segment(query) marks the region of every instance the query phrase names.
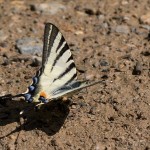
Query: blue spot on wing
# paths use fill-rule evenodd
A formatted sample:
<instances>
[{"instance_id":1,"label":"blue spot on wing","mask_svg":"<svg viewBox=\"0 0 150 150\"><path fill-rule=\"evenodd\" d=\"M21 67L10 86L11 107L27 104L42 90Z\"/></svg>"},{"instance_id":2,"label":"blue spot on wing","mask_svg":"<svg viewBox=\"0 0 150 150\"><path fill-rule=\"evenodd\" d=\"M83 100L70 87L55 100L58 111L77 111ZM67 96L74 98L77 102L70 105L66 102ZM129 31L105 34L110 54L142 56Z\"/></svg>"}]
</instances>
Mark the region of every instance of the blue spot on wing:
<instances>
[{"instance_id":1,"label":"blue spot on wing","mask_svg":"<svg viewBox=\"0 0 150 150\"><path fill-rule=\"evenodd\" d=\"M33 101L33 97L32 99L31 94L28 93L24 95L26 101L30 103Z\"/></svg>"},{"instance_id":2,"label":"blue spot on wing","mask_svg":"<svg viewBox=\"0 0 150 150\"><path fill-rule=\"evenodd\" d=\"M31 94L28 93L24 95L26 101L27 101L31 98Z\"/></svg>"},{"instance_id":3,"label":"blue spot on wing","mask_svg":"<svg viewBox=\"0 0 150 150\"><path fill-rule=\"evenodd\" d=\"M32 96L28 101L28 103L31 103L33 100Z\"/></svg>"},{"instance_id":4,"label":"blue spot on wing","mask_svg":"<svg viewBox=\"0 0 150 150\"><path fill-rule=\"evenodd\" d=\"M48 100L41 96L39 99L42 103L48 103Z\"/></svg>"},{"instance_id":5,"label":"blue spot on wing","mask_svg":"<svg viewBox=\"0 0 150 150\"><path fill-rule=\"evenodd\" d=\"M38 82L38 78L37 77L33 77L33 85L36 85Z\"/></svg>"},{"instance_id":6,"label":"blue spot on wing","mask_svg":"<svg viewBox=\"0 0 150 150\"><path fill-rule=\"evenodd\" d=\"M29 92L33 92L35 88L35 87L31 85L31 86L28 87L29 91Z\"/></svg>"}]
</instances>

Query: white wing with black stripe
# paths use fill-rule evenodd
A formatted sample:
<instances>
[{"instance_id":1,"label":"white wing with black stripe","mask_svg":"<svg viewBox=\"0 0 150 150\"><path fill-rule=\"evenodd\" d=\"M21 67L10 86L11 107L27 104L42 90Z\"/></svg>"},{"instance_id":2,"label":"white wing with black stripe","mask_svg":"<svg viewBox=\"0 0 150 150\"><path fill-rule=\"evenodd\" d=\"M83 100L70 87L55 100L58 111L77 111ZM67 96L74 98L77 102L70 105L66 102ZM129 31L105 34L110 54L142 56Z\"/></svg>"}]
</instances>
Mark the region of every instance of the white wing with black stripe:
<instances>
[{"instance_id":1,"label":"white wing with black stripe","mask_svg":"<svg viewBox=\"0 0 150 150\"><path fill-rule=\"evenodd\" d=\"M77 73L75 65L72 56L71 52L68 45L63 36L59 30L56 26L50 23L47 23L45 27L44 36L43 56L42 57L42 66L41 68L33 79L33 83L29 86L28 91L25 95L25 99L29 102L39 102L39 101L43 103L47 102L52 99L56 99L74 92L74 91L78 91L78 90L92 85L98 83L98 82L93 83L89 84L85 82L77 81Z\"/></svg>"},{"instance_id":2,"label":"white wing with black stripe","mask_svg":"<svg viewBox=\"0 0 150 150\"><path fill-rule=\"evenodd\" d=\"M63 36L56 26L55 26L51 24L46 24L44 38L43 60L42 63L43 72L40 78L40 84L44 90L45 90L49 93L51 93L55 90L56 90L69 83L77 79L77 74L76 69L72 56L71 52L68 45L65 40ZM44 89L47 88L48 85L48 89ZM46 53L46 57L45 55Z\"/></svg>"}]
</instances>

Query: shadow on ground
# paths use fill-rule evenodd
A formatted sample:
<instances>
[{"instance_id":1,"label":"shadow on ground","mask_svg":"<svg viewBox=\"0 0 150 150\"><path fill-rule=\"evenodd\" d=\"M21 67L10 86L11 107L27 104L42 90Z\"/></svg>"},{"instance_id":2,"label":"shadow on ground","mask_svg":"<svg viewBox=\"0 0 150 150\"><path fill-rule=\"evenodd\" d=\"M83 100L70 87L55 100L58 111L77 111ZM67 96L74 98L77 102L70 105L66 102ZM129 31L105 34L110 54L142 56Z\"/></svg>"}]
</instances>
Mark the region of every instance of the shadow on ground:
<instances>
[{"instance_id":1,"label":"shadow on ground","mask_svg":"<svg viewBox=\"0 0 150 150\"><path fill-rule=\"evenodd\" d=\"M13 131L7 135L3 136L5 137L15 132L19 132L21 130L25 130L27 131L35 129L35 128L43 131L47 134L51 136L55 134L59 131L63 124L69 113L69 103L68 101L64 102L61 100L52 101L47 104L42 106L40 110L36 111L35 110L34 108L35 104L29 104L23 101L14 101L6 100L8 101L4 104L6 105L0 105L0 126L4 126L11 123L16 122L20 123L20 124L20 126ZM29 108L29 110L25 112L21 117L20 115L20 111ZM20 118L22 121L20 122Z\"/></svg>"}]
</instances>

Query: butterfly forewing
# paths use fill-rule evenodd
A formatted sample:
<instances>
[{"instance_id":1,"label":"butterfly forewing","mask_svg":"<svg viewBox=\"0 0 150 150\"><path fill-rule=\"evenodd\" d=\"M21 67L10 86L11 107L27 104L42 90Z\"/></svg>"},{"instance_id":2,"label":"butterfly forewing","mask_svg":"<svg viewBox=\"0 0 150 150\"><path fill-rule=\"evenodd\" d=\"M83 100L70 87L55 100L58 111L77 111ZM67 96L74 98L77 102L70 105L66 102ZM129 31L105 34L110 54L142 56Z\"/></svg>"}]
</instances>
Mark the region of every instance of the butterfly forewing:
<instances>
[{"instance_id":1,"label":"butterfly forewing","mask_svg":"<svg viewBox=\"0 0 150 150\"><path fill-rule=\"evenodd\" d=\"M64 38L62 34L58 29L57 27L52 24L48 23L47 23L45 27L44 38L44 46L43 51L42 64L43 72L40 78L40 83L39 83L42 89L47 91L48 93L52 94L52 92L77 79L77 74L76 69L72 56L71 52L67 43Z\"/></svg>"}]
</instances>

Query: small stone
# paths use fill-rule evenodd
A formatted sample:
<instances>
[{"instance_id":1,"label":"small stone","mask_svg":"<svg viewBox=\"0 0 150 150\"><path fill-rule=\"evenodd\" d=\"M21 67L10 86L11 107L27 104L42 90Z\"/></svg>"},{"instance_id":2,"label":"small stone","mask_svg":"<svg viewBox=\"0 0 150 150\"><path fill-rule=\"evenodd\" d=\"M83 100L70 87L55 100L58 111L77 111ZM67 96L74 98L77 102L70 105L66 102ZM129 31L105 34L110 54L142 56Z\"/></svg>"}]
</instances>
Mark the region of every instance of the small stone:
<instances>
[{"instance_id":1,"label":"small stone","mask_svg":"<svg viewBox=\"0 0 150 150\"><path fill-rule=\"evenodd\" d=\"M97 11L95 9L91 8L85 8L84 11L87 15L96 15Z\"/></svg>"},{"instance_id":2,"label":"small stone","mask_svg":"<svg viewBox=\"0 0 150 150\"><path fill-rule=\"evenodd\" d=\"M12 144L8 144L7 149L10 150L14 150L15 149L15 145L11 143Z\"/></svg>"},{"instance_id":3,"label":"small stone","mask_svg":"<svg viewBox=\"0 0 150 150\"><path fill-rule=\"evenodd\" d=\"M149 31L150 31L150 25L141 25L141 27Z\"/></svg>"},{"instance_id":4,"label":"small stone","mask_svg":"<svg viewBox=\"0 0 150 150\"><path fill-rule=\"evenodd\" d=\"M123 5L127 5L129 2L125 0L124 0L120 3Z\"/></svg>"},{"instance_id":5,"label":"small stone","mask_svg":"<svg viewBox=\"0 0 150 150\"><path fill-rule=\"evenodd\" d=\"M41 12L45 14L50 14L54 15L55 14L59 11L61 10L65 10L67 8L65 6L57 2L52 2L50 3L46 3L36 4L32 4L30 7L30 8L32 11L36 11Z\"/></svg>"},{"instance_id":6,"label":"small stone","mask_svg":"<svg viewBox=\"0 0 150 150\"><path fill-rule=\"evenodd\" d=\"M9 58L8 60L5 56L3 62L1 65L6 66L10 64Z\"/></svg>"},{"instance_id":7,"label":"small stone","mask_svg":"<svg viewBox=\"0 0 150 150\"><path fill-rule=\"evenodd\" d=\"M72 109L76 109L76 105L72 105L71 107Z\"/></svg>"},{"instance_id":8,"label":"small stone","mask_svg":"<svg viewBox=\"0 0 150 150\"><path fill-rule=\"evenodd\" d=\"M128 26L124 25L118 25L115 30L117 33L121 33L128 34L130 31Z\"/></svg>"},{"instance_id":9,"label":"small stone","mask_svg":"<svg viewBox=\"0 0 150 150\"><path fill-rule=\"evenodd\" d=\"M140 75L142 70L142 65L141 67L140 61L139 63L138 61L134 67L132 74L135 75Z\"/></svg>"},{"instance_id":10,"label":"small stone","mask_svg":"<svg viewBox=\"0 0 150 150\"><path fill-rule=\"evenodd\" d=\"M16 136L12 135L11 135L8 137L12 140L15 140L16 138Z\"/></svg>"},{"instance_id":11,"label":"small stone","mask_svg":"<svg viewBox=\"0 0 150 150\"><path fill-rule=\"evenodd\" d=\"M140 21L141 23L150 25L150 13L146 13L148 14L143 15L140 17Z\"/></svg>"},{"instance_id":12,"label":"small stone","mask_svg":"<svg viewBox=\"0 0 150 150\"><path fill-rule=\"evenodd\" d=\"M41 56L42 52L43 46L41 42L40 41L40 40L33 38L29 38L25 37L25 38L20 39L16 41L16 46L21 54L27 54L38 55L40 54Z\"/></svg>"},{"instance_id":13,"label":"small stone","mask_svg":"<svg viewBox=\"0 0 150 150\"><path fill-rule=\"evenodd\" d=\"M101 60L100 63L101 66L109 66L109 63L105 60Z\"/></svg>"},{"instance_id":14,"label":"small stone","mask_svg":"<svg viewBox=\"0 0 150 150\"><path fill-rule=\"evenodd\" d=\"M98 18L102 23L105 19L105 16L102 14L101 13L98 17Z\"/></svg>"},{"instance_id":15,"label":"small stone","mask_svg":"<svg viewBox=\"0 0 150 150\"><path fill-rule=\"evenodd\" d=\"M0 30L0 42L1 42L5 41L8 37L8 35L2 30Z\"/></svg>"},{"instance_id":16,"label":"small stone","mask_svg":"<svg viewBox=\"0 0 150 150\"><path fill-rule=\"evenodd\" d=\"M141 53L142 55L146 56L150 56L150 52L149 51L145 51Z\"/></svg>"},{"instance_id":17,"label":"small stone","mask_svg":"<svg viewBox=\"0 0 150 150\"><path fill-rule=\"evenodd\" d=\"M0 47L5 48L7 47L7 43L5 42L1 42L0 45Z\"/></svg>"},{"instance_id":18,"label":"small stone","mask_svg":"<svg viewBox=\"0 0 150 150\"><path fill-rule=\"evenodd\" d=\"M79 30L74 33L77 35L83 35L85 33L83 31Z\"/></svg>"},{"instance_id":19,"label":"small stone","mask_svg":"<svg viewBox=\"0 0 150 150\"><path fill-rule=\"evenodd\" d=\"M41 57L35 57L37 56L33 57L31 66L34 67L40 66L42 61Z\"/></svg>"},{"instance_id":20,"label":"small stone","mask_svg":"<svg viewBox=\"0 0 150 150\"><path fill-rule=\"evenodd\" d=\"M89 114L94 115L96 114L96 108L95 107L91 107L89 113Z\"/></svg>"}]
</instances>

